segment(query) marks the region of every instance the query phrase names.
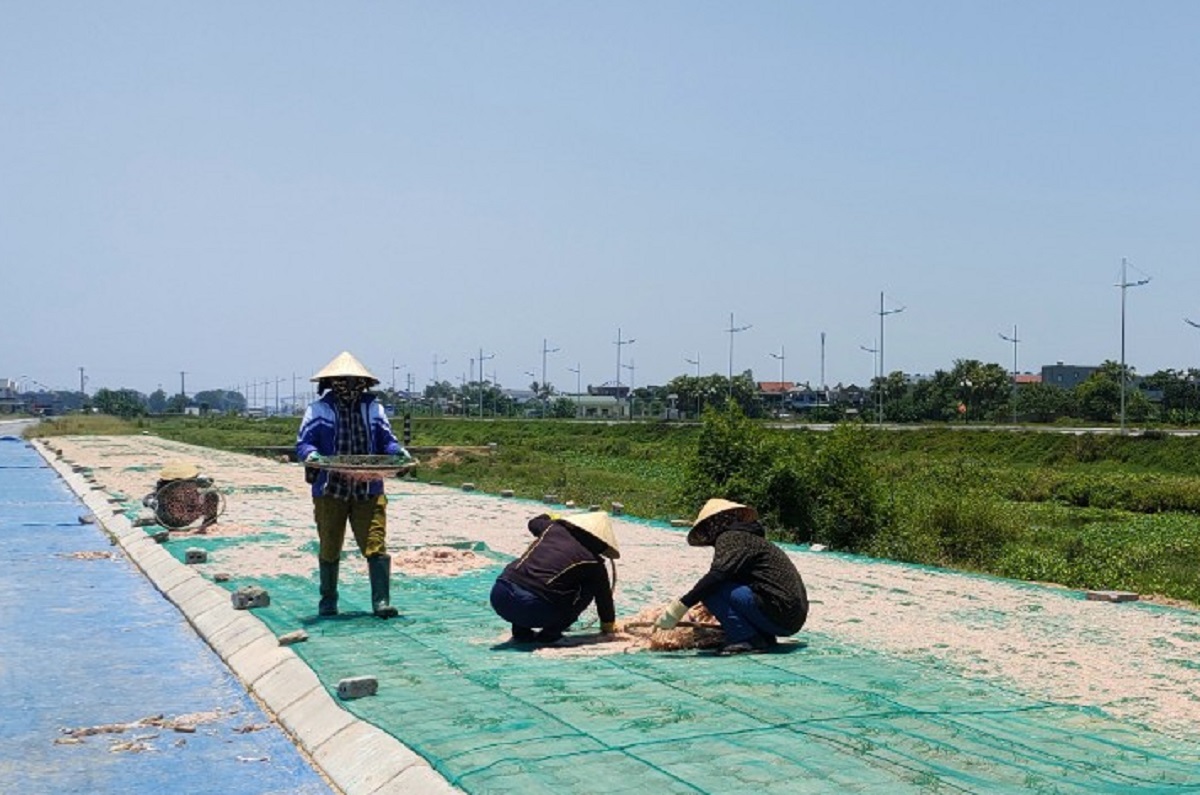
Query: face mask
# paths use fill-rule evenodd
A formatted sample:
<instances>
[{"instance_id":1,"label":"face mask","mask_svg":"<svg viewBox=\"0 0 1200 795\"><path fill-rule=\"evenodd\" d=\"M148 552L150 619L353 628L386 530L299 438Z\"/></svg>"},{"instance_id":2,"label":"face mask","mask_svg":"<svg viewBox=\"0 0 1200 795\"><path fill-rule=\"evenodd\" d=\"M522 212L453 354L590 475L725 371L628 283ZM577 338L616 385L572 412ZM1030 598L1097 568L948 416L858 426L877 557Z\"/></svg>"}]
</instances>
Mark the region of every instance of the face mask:
<instances>
[{"instance_id":1,"label":"face mask","mask_svg":"<svg viewBox=\"0 0 1200 795\"><path fill-rule=\"evenodd\" d=\"M351 403L361 395L365 390L365 386L360 380L354 379L335 379L332 383L332 389L340 401L347 403Z\"/></svg>"}]
</instances>

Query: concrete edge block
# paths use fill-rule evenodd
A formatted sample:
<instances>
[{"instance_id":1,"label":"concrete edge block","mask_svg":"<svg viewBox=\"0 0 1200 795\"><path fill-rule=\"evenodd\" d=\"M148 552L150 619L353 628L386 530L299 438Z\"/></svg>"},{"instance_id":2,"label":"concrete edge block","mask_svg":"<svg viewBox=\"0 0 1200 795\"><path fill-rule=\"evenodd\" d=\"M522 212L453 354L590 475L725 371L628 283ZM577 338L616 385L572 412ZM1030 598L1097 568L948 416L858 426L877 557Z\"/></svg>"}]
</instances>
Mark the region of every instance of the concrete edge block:
<instances>
[{"instance_id":1,"label":"concrete edge block","mask_svg":"<svg viewBox=\"0 0 1200 795\"><path fill-rule=\"evenodd\" d=\"M269 630L261 622L242 611L236 611L237 617L207 638L209 644L227 665L232 657L250 645L268 638L277 645L277 641Z\"/></svg>"},{"instance_id":2,"label":"concrete edge block","mask_svg":"<svg viewBox=\"0 0 1200 795\"><path fill-rule=\"evenodd\" d=\"M205 609L199 610L193 615L189 616L189 620L198 633L211 645L211 639L222 630L238 621L242 617L242 611L234 610L227 597Z\"/></svg>"},{"instance_id":3,"label":"concrete edge block","mask_svg":"<svg viewBox=\"0 0 1200 795\"><path fill-rule=\"evenodd\" d=\"M139 554L139 559L135 561L144 574L157 584L165 582L168 575L180 576L179 570L184 566L165 550L156 546L157 548L144 550Z\"/></svg>"},{"instance_id":4,"label":"concrete edge block","mask_svg":"<svg viewBox=\"0 0 1200 795\"><path fill-rule=\"evenodd\" d=\"M149 535L142 538L133 540L123 546L127 554L136 561L148 549L160 547Z\"/></svg>"},{"instance_id":5,"label":"concrete edge block","mask_svg":"<svg viewBox=\"0 0 1200 795\"><path fill-rule=\"evenodd\" d=\"M166 596L181 584L187 582L202 579L194 572L181 564L176 568L165 567L162 574L152 580L154 586Z\"/></svg>"},{"instance_id":6,"label":"concrete edge block","mask_svg":"<svg viewBox=\"0 0 1200 795\"><path fill-rule=\"evenodd\" d=\"M164 594L173 602L182 607L183 603L193 598L197 595L213 587L210 583L192 569L187 569L188 576L163 589Z\"/></svg>"},{"instance_id":7,"label":"concrete edge block","mask_svg":"<svg viewBox=\"0 0 1200 795\"><path fill-rule=\"evenodd\" d=\"M285 647L280 647L274 635L267 630L265 636L257 638L230 656L227 662L230 668L251 689L260 678L289 658L295 658L295 653Z\"/></svg>"},{"instance_id":8,"label":"concrete edge block","mask_svg":"<svg viewBox=\"0 0 1200 795\"><path fill-rule=\"evenodd\" d=\"M304 661L293 655L261 676L254 684L252 688L276 715L316 688L322 687L320 680Z\"/></svg>"},{"instance_id":9,"label":"concrete edge block","mask_svg":"<svg viewBox=\"0 0 1200 795\"><path fill-rule=\"evenodd\" d=\"M397 776L370 793L370 795L448 795L455 794L460 795L463 791L452 785L440 774L432 768L427 766L413 766L404 770Z\"/></svg>"},{"instance_id":10,"label":"concrete edge block","mask_svg":"<svg viewBox=\"0 0 1200 795\"><path fill-rule=\"evenodd\" d=\"M203 585L199 589L182 594L177 600L174 593L168 596L186 616L193 626L195 617L208 612L219 606L232 607L227 593L206 581L202 581Z\"/></svg>"},{"instance_id":11,"label":"concrete edge block","mask_svg":"<svg viewBox=\"0 0 1200 795\"><path fill-rule=\"evenodd\" d=\"M391 736L374 726L361 720L357 720L318 747L312 754L315 763L348 795L364 795L374 792L397 777L405 770L416 765L427 766L425 760Z\"/></svg>"},{"instance_id":12,"label":"concrete edge block","mask_svg":"<svg viewBox=\"0 0 1200 795\"><path fill-rule=\"evenodd\" d=\"M322 687L305 694L295 702L277 713L277 719L293 736L300 745L311 754L314 750L358 719L337 704L326 689Z\"/></svg>"}]
</instances>

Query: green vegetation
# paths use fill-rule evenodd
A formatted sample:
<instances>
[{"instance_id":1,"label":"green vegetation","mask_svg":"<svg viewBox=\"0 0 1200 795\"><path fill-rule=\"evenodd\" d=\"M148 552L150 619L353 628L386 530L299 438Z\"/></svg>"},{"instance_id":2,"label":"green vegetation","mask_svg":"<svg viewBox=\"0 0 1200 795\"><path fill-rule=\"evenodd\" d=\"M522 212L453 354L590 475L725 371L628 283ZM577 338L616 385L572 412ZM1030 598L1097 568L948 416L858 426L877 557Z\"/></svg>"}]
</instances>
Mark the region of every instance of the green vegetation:
<instances>
[{"instance_id":1,"label":"green vegetation","mask_svg":"<svg viewBox=\"0 0 1200 795\"><path fill-rule=\"evenodd\" d=\"M702 424L565 422L534 420L419 419L414 422L412 448L442 448L441 453L421 452L417 477L454 486L469 481L488 493L512 488L518 496L539 500L548 493L583 506L621 502L630 515L660 520L692 516L707 497L720 496L755 505L780 541L823 544L837 550L1082 588L1127 590L1200 604L1200 440L1152 433L1135 436L949 429L886 431L857 424L842 424L830 432L770 429L731 405L721 412L707 410ZM293 445L298 420L291 418L176 417L123 421L101 416L71 416L38 426L36 435L148 433L204 446L241 451Z\"/></svg>"}]
</instances>

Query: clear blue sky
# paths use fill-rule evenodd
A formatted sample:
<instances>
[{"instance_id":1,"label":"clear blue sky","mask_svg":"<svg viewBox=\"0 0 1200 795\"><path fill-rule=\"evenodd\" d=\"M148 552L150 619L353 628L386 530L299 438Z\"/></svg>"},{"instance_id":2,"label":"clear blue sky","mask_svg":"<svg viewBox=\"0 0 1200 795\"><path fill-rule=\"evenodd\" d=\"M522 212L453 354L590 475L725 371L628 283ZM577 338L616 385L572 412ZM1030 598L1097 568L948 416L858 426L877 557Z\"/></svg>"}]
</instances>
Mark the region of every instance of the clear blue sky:
<instances>
[{"instance_id":1,"label":"clear blue sky","mask_svg":"<svg viewBox=\"0 0 1200 795\"><path fill-rule=\"evenodd\" d=\"M3 314L0 377L32 379L55 388L100 387L177 391L184 370L188 393L274 379L305 378L347 348L386 382L426 384L434 373L457 384L482 349L486 376L514 388L540 379L545 345L548 380L562 391L605 382L620 380L640 386L695 372L727 374L732 340L734 372L818 383L824 331L827 382L866 382L873 373L881 291L887 298L885 369L926 374L968 357L1012 367L1013 346L998 337L1018 326L1020 370L1121 358L1120 261L1130 260L1129 280L1152 278L1126 294L1126 360L1141 373L1200 365L1200 294L1200 3L1192 2L508 2L3 2L0 6L0 258Z\"/></svg>"}]
</instances>

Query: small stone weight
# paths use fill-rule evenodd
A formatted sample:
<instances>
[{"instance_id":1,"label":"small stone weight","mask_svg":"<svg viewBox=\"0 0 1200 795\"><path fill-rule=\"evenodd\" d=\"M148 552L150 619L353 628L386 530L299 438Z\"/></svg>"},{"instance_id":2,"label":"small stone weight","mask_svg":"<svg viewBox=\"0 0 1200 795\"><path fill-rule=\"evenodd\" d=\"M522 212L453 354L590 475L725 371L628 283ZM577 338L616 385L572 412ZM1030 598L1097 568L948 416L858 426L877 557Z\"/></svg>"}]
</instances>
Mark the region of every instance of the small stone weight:
<instances>
[{"instance_id":1,"label":"small stone weight","mask_svg":"<svg viewBox=\"0 0 1200 795\"><path fill-rule=\"evenodd\" d=\"M588 507L589 512L596 512L601 510L601 506L597 504L592 504Z\"/></svg>"},{"instance_id":2,"label":"small stone weight","mask_svg":"<svg viewBox=\"0 0 1200 795\"><path fill-rule=\"evenodd\" d=\"M624 507L623 503L613 502L611 505L611 515L622 515L624 511Z\"/></svg>"},{"instance_id":3,"label":"small stone weight","mask_svg":"<svg viewBox=\"0 0 1200 795\"><path fill-rule=\"evenodd\" d=\"M87 514L79 515L78 520L80 524L94 524L96 520L94 514Z\"/></svg>"},{"instance_id":4,"label":"small stone weight","mask_svg":"<svg viewBox=\"0 0 1200 795\"><path fill-rule=\"evenodd\" d=\"M258 586L243 586L231 594L232 605L234 609L248 609L260 607L266 607L270 605L270 597L266 590Z\"/></svg>"},{"instance_id":5,"label":"small stone weight","mask_svg":"<svg viewBox=\"0 0 1200 795\"><path fill-rule=\"evenodd\" d=\"M231 579L231 575L227 572L217 572L213 574L213 578L214 582L226 582Z\"/></svg>"},{"instance_id":6,"label":"small stone weight","mask_svg":"<svg viewBox=\"0 0 1200 795\"><path fill-rule=\"evenodd\" d=\"M469 492L474 491L476 487L474 483L468 482L464 482L461 486L462 491Z\"/></svg>"},{"instance_id":7,"label":"small stone weight","mask_svg":"<svg viewBox=\"0 0 1200 795\"><path fill-rule=\"evenodd\" d=\"M297 643L303 642L307 640L308 636L305 630L301 629L278 636L278 642L280 646L288 646Z\"/></svg>"},{"instance_id":8,"label":"small stone weight","mask_svg":"<svg viewBox=\"0 0 1200 795\"><path fill-rule=\"evenodd\" d=\"M510 498L514 496L514 491L511 489L505 489L500 492L500 497L508 497Z\"/></svg>"},{"instance_id":9,"label":"small stone weight","mask_svg":"<svg viewBox=\"0 0 1200 795\"><path fill-rule=\"evenodd\" d=\"M378 689L378 683L376 678L371 676L359 676L340 680L337 685L337 692L340 699L352 699L375 695Z\"/></svg>"},{"instance_id":10,"label":"small stone weight","mask_svg":"<svg viewBox=\"0 0 1200 795\"><path fill-rule=\"evenodd\" d=\"M672 527L688 527L692 524L689 520L685 519L672 519L670 523Z\"/></svg>"},{"instance_id":11,"label":"small stone weight","mask_svg":"<svg viewBox=\"0 0 1200 795\"><path fill-rule=\"evenodd\" d=\"M201 548L188 548L185 552L185 557L184 562L187 564L207 563L207 551Z\"/></svg>"},{"instance_id":12,"label":"small stone weight","mask_svg":"<svg viewBox=\"0 0 1200 795\"><path fill-rule=\"evenodd\" d=\"M152 534L151 537L157 542L161 544L166 542L169 540L170 536L169 530L163 529Z\"/></svg>"},{"instance_id":13,"label":"small stone weight","mask_svg":"<svg viewBox=\"0 0 1200 795\"><path fill-rule=\"evenodd\" d=\"M572 500L565 501L564 507L568 509L576 509L576 502Z\"/></svg>"},{"instance_id":14,"label":"small stone weight","mask_svg":"<svg viewBox=\"0 0 1200 795\"><path fill-rule=\"evenodd\" d=\"M545 494L542 498L542 502L546 504L554 504L558 502L558 495L554 494Z\"/></svg>"}]
</instances>

